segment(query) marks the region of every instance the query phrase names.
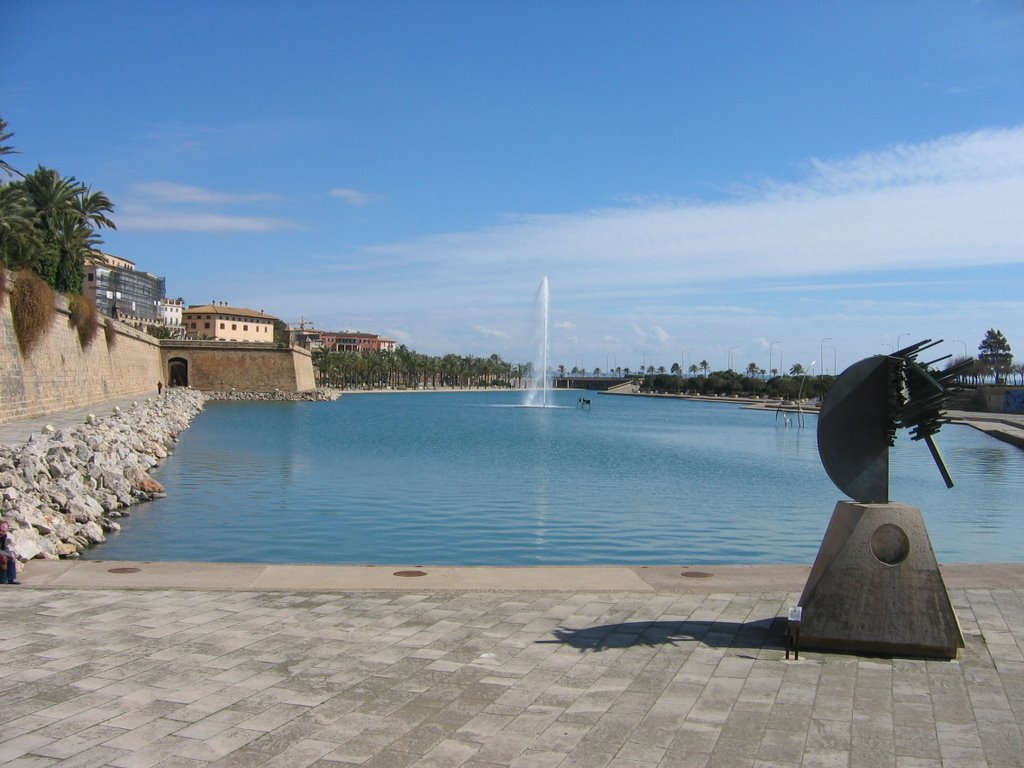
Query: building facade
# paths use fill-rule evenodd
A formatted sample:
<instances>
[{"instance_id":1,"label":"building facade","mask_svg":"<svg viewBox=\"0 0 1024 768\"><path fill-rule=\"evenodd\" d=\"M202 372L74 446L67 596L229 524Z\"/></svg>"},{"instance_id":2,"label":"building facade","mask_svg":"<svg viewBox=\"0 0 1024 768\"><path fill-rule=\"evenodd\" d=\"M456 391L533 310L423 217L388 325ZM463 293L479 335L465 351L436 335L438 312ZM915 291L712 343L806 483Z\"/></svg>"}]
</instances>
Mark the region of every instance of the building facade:
<instances>
[{"instance_id":1,"label":"building facade","mask_svg":"<svg viewBox=\"0 0 1024 768\"><path fill-rule=\"evenodd\" d=\"M166 291L165 279L147 272L136 271L134 262L107 254L101 254L87 259L84 268L83 295L94 303L101 314L131 323L158 323L162 321L160 305Z\"/></svg>"},{"instance_id":2,"label":"building facade","mask_svg":"<svg viewBox=\"0 0 1024 768\"><path fill-rule=\"evenodd\" d=\"M259 342L272 343L274 339L274 325L277 318L262 311L241 307L232 307L225 304L209 304L188 307L182 311L182 322L184 326L186 338L244 342Z\"/></svg>"},{"instance_id":3,"label":"building facade","mask_svg":"<svg viewBox=\"0 0 1024 768\"><path fill-rule=\"evenodd\" d=\"M161 301L160 307L163 324L170 327L180 327L182 324L182 315L184 308L184 302L182 298L173 299L165 297Z\"/></svg>"},{"instance_id":4,"label":"building facade","mask_svg":"<svg viewBox=\"0 0 1024 768\"><path fill-rule=\"evenodd\" d=\"M330 351L345 352L362 352L393 351L396 346L396 341L374 334L347 331L341 332L333 332L321 331L319 340L323 348Z\"/></svg>"}]
</instances>

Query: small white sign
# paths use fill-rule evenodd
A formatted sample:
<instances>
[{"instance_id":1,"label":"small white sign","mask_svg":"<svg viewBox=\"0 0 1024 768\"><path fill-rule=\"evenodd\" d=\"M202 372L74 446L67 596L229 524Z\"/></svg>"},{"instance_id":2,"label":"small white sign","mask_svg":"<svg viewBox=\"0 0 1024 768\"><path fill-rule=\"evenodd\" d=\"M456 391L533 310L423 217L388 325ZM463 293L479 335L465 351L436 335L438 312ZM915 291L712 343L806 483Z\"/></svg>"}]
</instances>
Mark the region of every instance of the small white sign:
<instances>
[{"instance_id":1,"label":"small white sign","mask_svg":"<svg viewBox=\"0 0 1024 768\"><path fill-rule=\"evenodd\" d=\"M789 613L788 617L789 621L797 623L801 622L802 618L802 606L793 606L789 608Z\"/></svg>"}]
</instances>

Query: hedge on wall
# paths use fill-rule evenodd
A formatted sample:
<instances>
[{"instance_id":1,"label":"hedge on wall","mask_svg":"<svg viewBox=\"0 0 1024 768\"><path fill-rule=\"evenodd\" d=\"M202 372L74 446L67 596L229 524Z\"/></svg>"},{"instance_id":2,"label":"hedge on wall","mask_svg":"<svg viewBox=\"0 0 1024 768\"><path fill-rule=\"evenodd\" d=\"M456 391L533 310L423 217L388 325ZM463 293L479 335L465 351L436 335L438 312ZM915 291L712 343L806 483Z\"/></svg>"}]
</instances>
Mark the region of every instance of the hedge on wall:
<instances>
[{"instance_id":1,"label":"hedge on wall","mask_svg":"<svg viewBox=\"0 0 1024 768\"><path fill-rule=\"evenodd\" d=\"M68 302L69 316L69 324L76 329L82 349L88 348L95 338L101 324L95 305L83 296L75 294L70 294L66 296Z\"/></svg>"},{"instance_id":2,"label":"hedge on wall","mask_svg":"<svg viewBox=\"0 0 1024 768\"><path fill-rule=\"evenodd\" d=\"M107 317L104 326L104 332L106 343L108 348L112 348L115 344L117 340L117 332L114 320L111 317Z\"/></svg>"},{"instance_id":3,"label":"hedge on wall","mask_svg":"<svg viewBox=\"0 0 1024 768\"><path fill-rule=\"evenodd\" d=\"M48 284L28 269L23 269L16 274L11 294L11 308L14 327L20 349L23 356L28 356L36 344L46 335L52 324L55 313L55 293Z\"/></svg>"}]
</instances>

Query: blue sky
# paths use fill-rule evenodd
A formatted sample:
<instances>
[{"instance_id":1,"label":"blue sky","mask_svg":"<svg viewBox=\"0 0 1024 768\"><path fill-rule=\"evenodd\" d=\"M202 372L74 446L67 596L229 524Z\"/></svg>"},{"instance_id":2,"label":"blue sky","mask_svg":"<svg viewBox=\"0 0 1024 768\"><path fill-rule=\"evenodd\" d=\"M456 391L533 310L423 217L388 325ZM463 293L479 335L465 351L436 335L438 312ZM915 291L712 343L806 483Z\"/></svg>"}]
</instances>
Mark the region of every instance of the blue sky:
<instances>
[{"instance_id":1,"label":"blue sky","mask_svg":"<svg viewBox=\"0 0 1024 768\"><path fill-rule=\"evenodd\" d=\"M0 113L15 133L16 168L53 167L107 192L117 207L105 249L167 279L168 292L193 304L221 300L330 329L381 332L422 353L498 354L515 362L532 358L533 299L544 275L550 281L552 364L593 368L708 362L712 368L778 367L821 360L830 371L919 338L945 338L941 353L973 353L987 328L998 327L1024 357L1024 5L1018 2L458 2L60 2L13 0L4 4Z\"/></svg>"}]
</instances>

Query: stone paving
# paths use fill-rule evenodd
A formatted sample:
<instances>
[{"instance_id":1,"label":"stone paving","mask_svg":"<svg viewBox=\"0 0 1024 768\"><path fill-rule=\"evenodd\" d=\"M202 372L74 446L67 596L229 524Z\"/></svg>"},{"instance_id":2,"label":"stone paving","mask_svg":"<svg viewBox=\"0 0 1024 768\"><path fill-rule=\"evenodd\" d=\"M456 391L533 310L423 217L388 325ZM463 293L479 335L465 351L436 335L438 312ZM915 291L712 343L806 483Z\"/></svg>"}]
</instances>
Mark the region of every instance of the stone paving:
<instances>
[{"instance_id":1,"label":"stone paving","mask_svg":"<svg viewBox=\"0 0 1024 768\"><path fill-rule=\"evenodd\" d=\"M208 766L488 768L855 767L1024 766L1024 589L956 588L950 590L968 644L957 662L801 652L799 661L784 659L782 618L799 593L787 592L461 591L269 591L217 589L74 589L25 585L0 587L0 765L24 767L61 766L126 768Z\"/></svg>"}]
</instances>

